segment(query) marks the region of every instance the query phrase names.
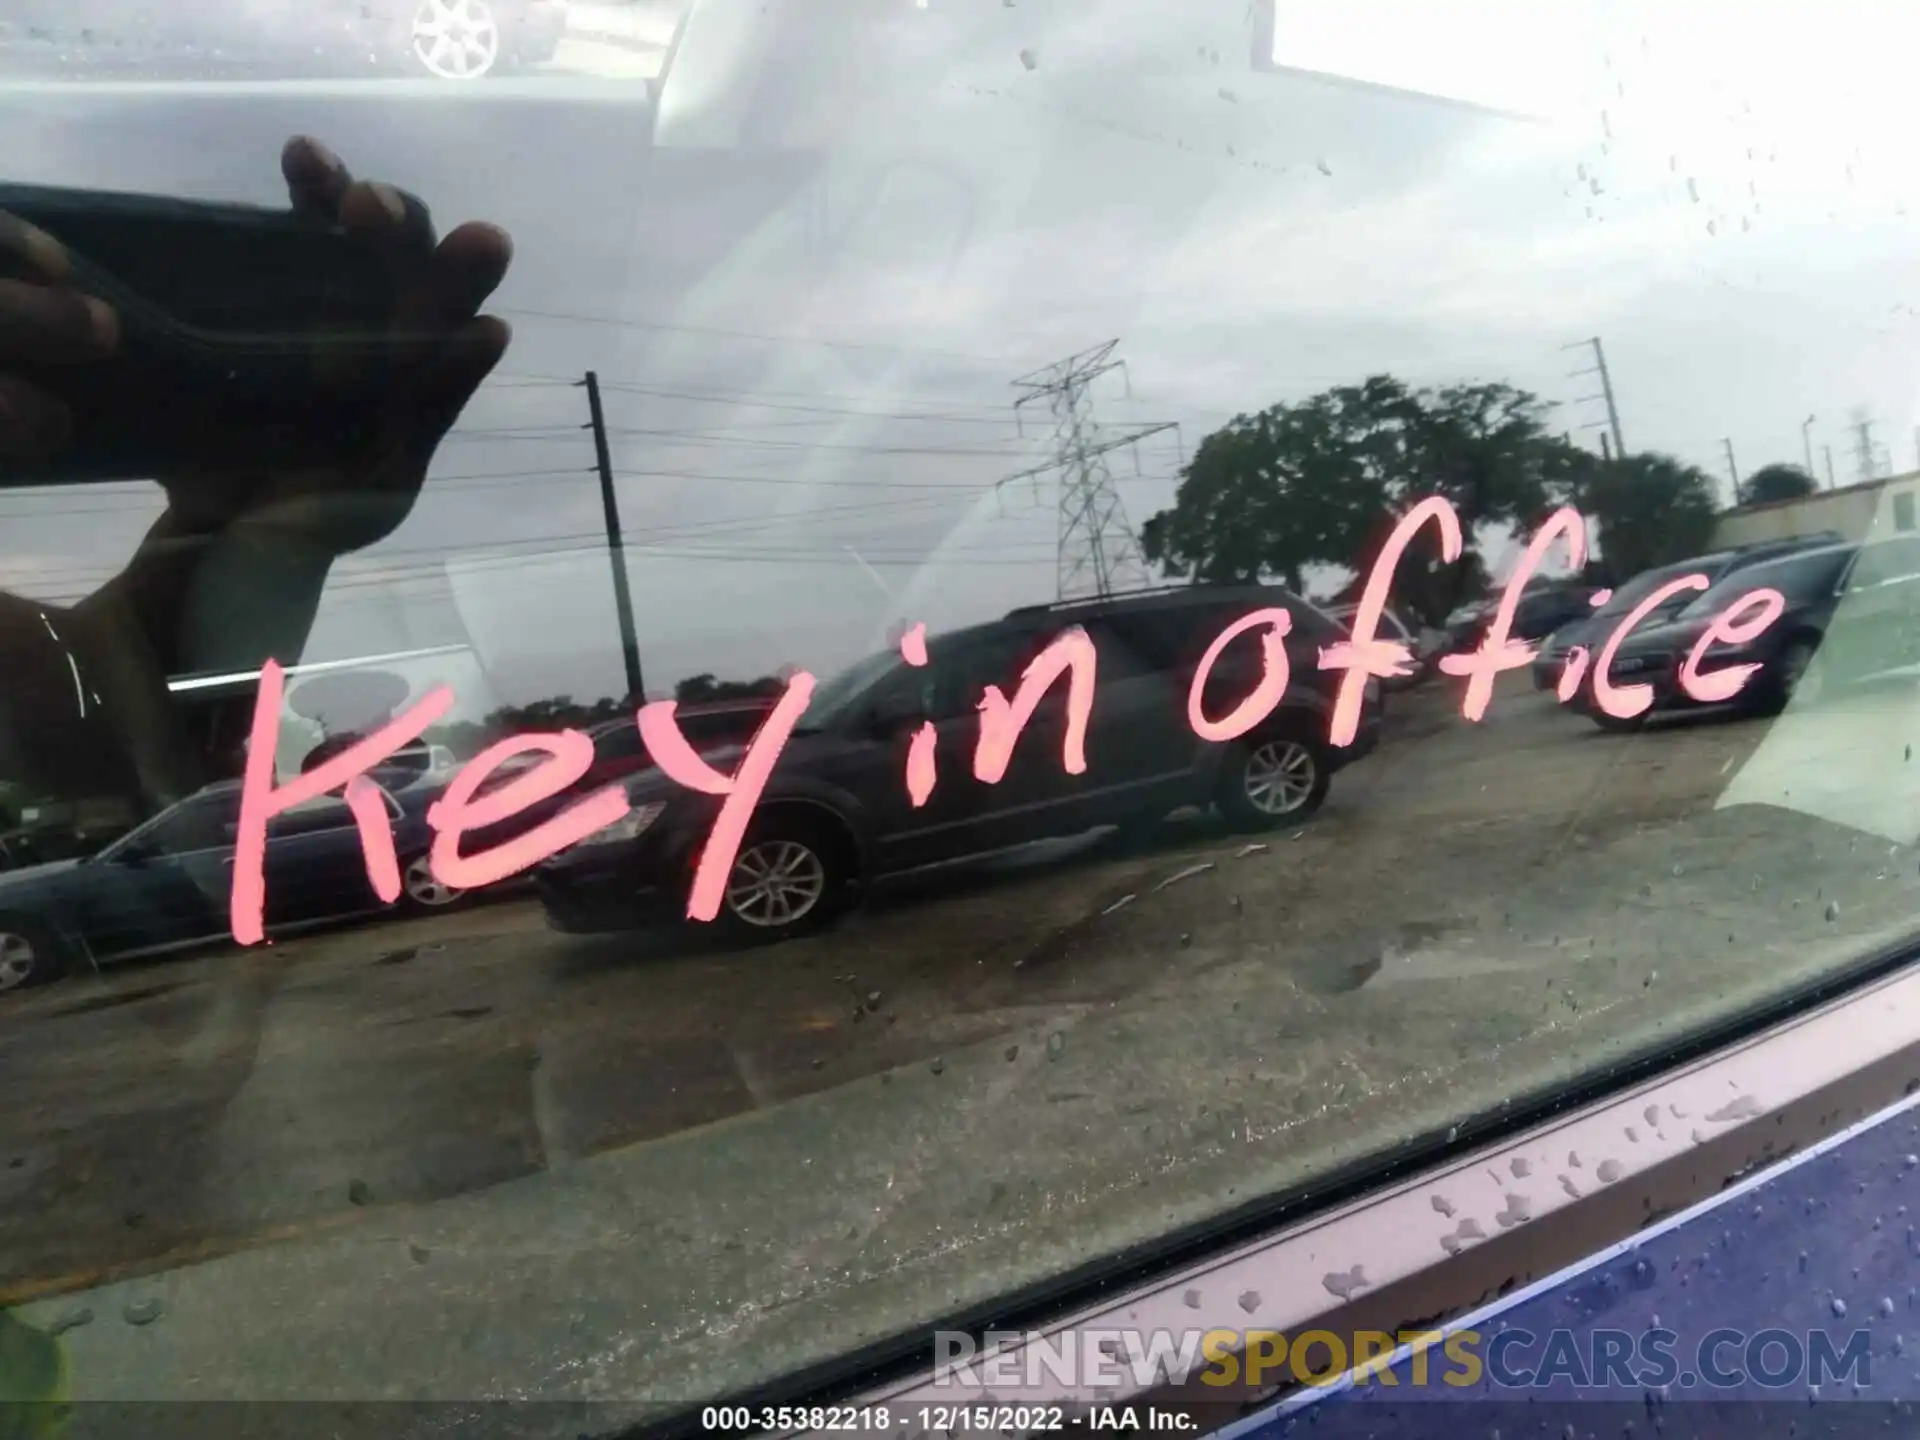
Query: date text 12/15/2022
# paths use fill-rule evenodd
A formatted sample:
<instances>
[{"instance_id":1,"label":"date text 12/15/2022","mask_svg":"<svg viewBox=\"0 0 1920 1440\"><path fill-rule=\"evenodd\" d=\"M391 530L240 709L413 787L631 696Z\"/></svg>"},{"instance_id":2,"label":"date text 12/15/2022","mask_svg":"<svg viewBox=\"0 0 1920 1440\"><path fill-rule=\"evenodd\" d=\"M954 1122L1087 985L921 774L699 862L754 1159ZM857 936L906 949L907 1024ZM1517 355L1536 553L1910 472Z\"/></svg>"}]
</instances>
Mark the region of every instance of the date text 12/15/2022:
<instances>
[{"instance_id":1,"label":"date text 12/15/2022","mask_svg":"<svg viewBox=\"0 0 1920 1440\"><path fill-rule=\"evenodd\" d=\"M451 689L438 686L397 718L323 764L281 786L273 782L285 675L271 659L262 667L242 791L230 901L231 934L243 945L264 939L266 828L275 815L329 793L343 792L357 823L369 880L383 902L398 900L402 882L387 808L369 772L440 720L455 703ZM620 784L598 790L510 840L469 856L460 852L461 837L554 798L585 775L594 757L590 740L577 731L509 736L470 761L429 809L432 873L449 888L474 889L520 873L626 816L631 806ZM750 819L788 739L811 701L815 679L804 670L794 674L729 775L713 769L683 738L672 701L643 704L635 719L654 765L678 786L723 800L699 854L686 908L689 920L712 921ZM1201 740L1223 744L1249 732L1279 706L1289 686L1288 611L1269 607L1248 613L1221 630L1203 656L1188 690L1187 721ZM1457 560L1464 549L1460 521L1450 502L1434 496L1402 515L1368 577L1348 638L1319 651L1318 669L1343 672L1330 716L1328 744L1344 748L1356 739L1367 681L1407 673L1411 651L1376 634L1400 557L1421 526L1435 527L1444 559ZM1062 763L1068 774L1081 774L1098 657L1087 631L1075 625L1058 634L1027 666L1011 701L995 684L983 688L973 779L991 785L1003 779L1015 744L1045 695L1064 676L1068 684ZM1467 680L1461 713L1471 722L1484 718L1499 674L1528 665L1536 651L1509 634L1523 591L1556 541L1563 541L1573 569L1586 563L1586 526L1578 511L1562 507L1537 530L1510 578L1479 647L1441 660L1441 669ZM1786 608L1780 592L1762 588L1741 595L1710 621L1678 671L1678 683L1689 696L1704 703L1728 702L1753 678L1757 664L1734 664L1703 672L1700 665L1714 646L1748 644L1777 620ZM1618 646L1646 617L1677 594L1709 587L1706 575L1688 575L1659 587L1625 615L1593 658L1576 648L1565 666L1556 692L1562 704L1576 697L1591 667L1590 701L1610 716L1632 719L1653 705L1651 686L1613 684L1607 675ZM1264 670L1256 688L1225 717L1208 717L1200 702L1213 666L1232 639L1261 628ZM924 806L936 783L935 728L926 721L910 740L903 779L913 806ZM510 758L538 751L546 758L486 796L478 791ZM928 664L924 626L916 626L900 642L906 664Z\"/></svg>"}]
</instances>

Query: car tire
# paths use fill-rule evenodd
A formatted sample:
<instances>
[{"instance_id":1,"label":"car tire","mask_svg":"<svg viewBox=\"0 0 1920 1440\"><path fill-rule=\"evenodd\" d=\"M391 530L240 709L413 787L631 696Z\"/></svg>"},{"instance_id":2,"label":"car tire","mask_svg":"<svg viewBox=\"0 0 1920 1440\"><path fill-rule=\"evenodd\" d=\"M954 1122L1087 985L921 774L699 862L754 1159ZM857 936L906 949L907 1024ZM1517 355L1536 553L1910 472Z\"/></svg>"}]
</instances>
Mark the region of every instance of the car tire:
<instances>
[{"instance_id":1,"label":"car tire","mask_svg":"<svg viewBox=\"0 0 1920 1440\"><path fill-rule=\"evenodd\" d=\"M45 927L24 918L0 915L0 993L24 989L56 979L68 970L68 959L64 947Z\"/></svg>"},{"instance_id":2,"label":"car tire","mask_svg":"<svg viewBox=\"0 0 1920 1440\"><path fill-rule=\"evenodd\" d=\"M432 873L427 851L401 861L401 904L408 913L418 915L441 912L457 907L468 899L472 892L444 885Z\"/></svg>"},{"instance_id":3,"label":"car tire","mask_svg":"<svg viewBox=\"0 0 1920 1440\"><path fill-rule=\"evenodd\" d=\"M1224 757L1215 792L1215 804L1230 826L1239 830L1257 831L1306 820L1320 808L1330 790L1331 768L1327 751L1314 741L1290 734L1279 733L1241 739L1230 744Z\"/></svg>"},{"instance_id":4,"label":"car tire","mask_svg":"<svg viewBox=\"0 0 1920 1440\"><path fill-rule=\"evenodd\" d=\"M1637 733L1645 727L1650 711L1630 717L1618 717L1601 710L1597 705L1587 709L1588 716L1599 729L1610 734L1628 735Z\"/></svg>"},{"instance_id":5,"label":"car tire","mask_svg":"<svg viewBox=\"0 0 1920 1440\"><path fill-rule=\"evenodd\" d=\"M1756 693L1755 709L1762 715L1778 715L1798 696L1807 707L1819 704L1825 685L1825 676L1815 671L1818 664L1819 637L1804 633L1790 636L1753 686Z\"/></svg>"},{"instance_id":6,"label":"car tire","mask_svg":"<svg viewBox=\"0 0 1920 1440\"><path fill-rule=\"evenodd\" d=\"M718 919L722 933L737 944L767 944L816 931L831 923L845 908L853 883L853 848L844 833L829 820L797 810L775 810L756 819L743 838L727 880Z\"/></svg>"}]
</instances>

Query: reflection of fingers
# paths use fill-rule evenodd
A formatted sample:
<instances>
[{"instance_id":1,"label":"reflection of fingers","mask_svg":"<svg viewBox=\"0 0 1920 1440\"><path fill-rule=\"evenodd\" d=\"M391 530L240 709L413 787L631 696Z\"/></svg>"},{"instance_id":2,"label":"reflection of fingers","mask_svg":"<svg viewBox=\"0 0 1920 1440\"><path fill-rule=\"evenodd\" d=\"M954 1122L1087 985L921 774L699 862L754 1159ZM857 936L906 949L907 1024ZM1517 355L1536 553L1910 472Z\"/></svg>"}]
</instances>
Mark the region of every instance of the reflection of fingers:
<instances>
[{"instance_id":1,"label":"reflection of fingers","mask_svg":"<svg viewBox=\"0 0 1920 1440\"><path fill-rule=\"evenodd\" d=\"M502 282L512 258L512 241L505 231L488 223L470 222L453 229L437 247L430 272L405 300L397 321L401 330L436 330L465 321L473 315Z\"/></svg>"},{"instance_id":2,"label":"reflection of fingers","mask_svg":"<svg viewBox=\"0 0 1920 1440\"><path fill-rule=\"evenodd\" d=\"M423 256L431 252L434 238L431 216L424 202L389 185L361 181L348 185L339 203L339 222L350 231L391 250Z\"/></svg>"},{"instance_id":3,"label":"reflection of fingers","mask_svg":"<svg viewBox=\"0 0 1920 1440\"><path fill-rule=\"evenodd\" d=\"M118 346L119 326L113 310L98 299L74 291L13 280L0 280L0 357L44 363L68 363L98 358L112 353Z\"/></svg>"},{"instance_id":4,"label":"reflection of fingers","mask_svg":"<svg viewBox=\"0 0 1920 1440\"><path fill-rule=\"evenodd\" d=\"M63 403L43 390L12 377L0 376L0 455L22 458L48 455L61 448L71 436L71 416Z\"/></svg>"},{"instance_id":5,"label":"reflection of fingers","mask_svg":"<svg viewBox=\"0 0 1920 1440\"><path fill-rule=\"evenodd\" d=\"M282 153L282 172L287 184L293 209L301 214L330 219L336 218L352 178L344 165L325 145L308 137L300 136L289 140Z\"/></svg>"},{"instance_id":6,"label":"reflection of fingers","mask_svg":"<svg viewBox=\"0 0 1920 1440\"><path fill-rule=\"evenodd\" d=\"M500 360L510 343L511 331L507 323L493 316L480 316L465 323L442 341L432 358L424 362L408 394L410 429L430 443L436 443L458 418L468 401Z\"/></svg>"},{"instance_id":7,"label":"reflection of fingers","mask_svg":"<svg viewBox=\"0 0 1920 1440\"><path fill-rule=\"evenodd\" d=\"M59 242L36 227L5 212L0 212L0 250L14 262L10 268L21 278L56 283L65 279L71 271L70 258Z\"/></svg>"}]
</instances>

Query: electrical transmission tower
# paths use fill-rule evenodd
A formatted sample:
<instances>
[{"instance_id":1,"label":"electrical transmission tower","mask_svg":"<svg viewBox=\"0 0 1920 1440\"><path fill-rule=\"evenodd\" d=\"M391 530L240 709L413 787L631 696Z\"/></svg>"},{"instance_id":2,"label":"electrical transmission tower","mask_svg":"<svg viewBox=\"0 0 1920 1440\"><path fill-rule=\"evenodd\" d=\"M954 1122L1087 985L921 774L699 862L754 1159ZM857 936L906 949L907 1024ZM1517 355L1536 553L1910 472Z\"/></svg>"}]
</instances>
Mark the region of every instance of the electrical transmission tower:
<instances>
[{"instance_id":1,"label":"electrical transmission tower","mask_svg":"<svg viewBox=\"0 0 1920 1440\"><path fill-rule=\"evenodd\" d=\"M1104 429L1093 420L1086 393L1093 380L1116 369L1125 374L1125 361L1112 358L1117 338L1016 379L1012 384L1026 392L1016 403L1016 413L1030 403L1046 400L1055 419L1054 456L1045 463L1000 480L999 488L1059 472L1057 551L1057 593L1060 600L1106 595L1146 585L1149 576L1140 543L1129 522L1106 460L1107 454L1164 431L1179 429L1176 422L1126 427L1125 431Z\"/></svg>"},{"instance_id":2,"label":"electrical transmission tower","mask_svg":"<svg viewBox=\"0 0 1920 1440\"><path fill-rule=\"evenodd\" d=\"M1859 481L1866 482L1878 477L1878 452L1872 436L1872 422L1864 409L1856 409L1852 416L1852 428L1854 432L1856 465Z\"/></svg>"}]
</instances>

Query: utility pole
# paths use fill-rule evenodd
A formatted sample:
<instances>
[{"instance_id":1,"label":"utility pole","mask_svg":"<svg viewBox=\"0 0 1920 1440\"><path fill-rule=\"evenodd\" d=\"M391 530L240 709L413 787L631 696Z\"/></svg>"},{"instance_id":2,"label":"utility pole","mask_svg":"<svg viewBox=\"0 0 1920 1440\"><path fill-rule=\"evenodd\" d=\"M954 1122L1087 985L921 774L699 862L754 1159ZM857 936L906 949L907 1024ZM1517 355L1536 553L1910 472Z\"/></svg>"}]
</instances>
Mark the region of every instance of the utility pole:
<instances>
[{"instance_id":1,"label":"utility pole","mask_svg":"<svg viewBox=\"0 0 1920 1440\"><path fill-rule=\"evenodd\" d=\"M1741 489L1732 444L1730 438L1723 438L1723 445L1731 486L1731 503L1737 508L1741 502Z\"/></svg>"},{"instance_id":2,"label":"utility pole","mask_svg":"<svg viewBox=\"0 0 1920 1440\"><path fill-rule=\"evenodd\" d=\"M1607 424L1612 440L1613 453L1624 459L1626 454L1617 406L1601 339L1594 337L1561 348L1566 349L1591 348L1596 362L1594 368L1573 372L1572 378L1597 374L1601 387L1600 395L1584 397L1579 403L1586 403L1596 400L1604 401L1607 414Z\"/></svg>"},{"instance_id":3,"label":"utility pole","mask_svg":"<svg viewBox=\"0 0 1920 1440\"><path fill-rule=\"evenodd\" d=\"M644 702L645 698L634 617L600 391L596 372L588 371L583 379L588 399L612 570L612 577L629 701L636 704Z\"/></svg>"},{"instance_id":4,"label":"utility pole","mask_svg":"<svg viewBox=\"0 0 1920 1440\"><path fill-rule=\"evenodd\" d=\"M1811 413L1801 425L1806 472L1810 479L1816 476L1810 436L1810 431L1817 417ZM1920 437L1919 431L1916 437Z\"/></svg>"},{"instance_id":5,"label":"utility pole","mask_svg":"<svg viewBox=\"0 0 1920 1440\"><path fill-rule=\"evenodd\" d=\"M1053 459L1002 479L996 488L1056 471L1060 472L1056 550L1057 596L1063 600L1145 586L1149 575L1139 541L1129 522L1104 456L1152 435L1179 428L1173 423L1137 426L1105 436L1092 418L1085 391L1094 379L1126 365L1112 357L1117 338L1014 380L1013 385L1025 391L1015 408L1046 398L1056 422Z\"/></svg>"},{"instance_id":6,"label":"utility pole","mask_svg":"<svg viewBox=\"0 0 1920 1440\"><path fill-rule=\"evenodd\" d=\"M1835 488L1834 467L1832 449L1831 445L1823 445L1823 449L1829 491Z\"/></svg>"}]
</instances>

